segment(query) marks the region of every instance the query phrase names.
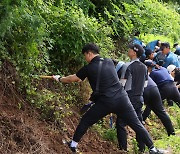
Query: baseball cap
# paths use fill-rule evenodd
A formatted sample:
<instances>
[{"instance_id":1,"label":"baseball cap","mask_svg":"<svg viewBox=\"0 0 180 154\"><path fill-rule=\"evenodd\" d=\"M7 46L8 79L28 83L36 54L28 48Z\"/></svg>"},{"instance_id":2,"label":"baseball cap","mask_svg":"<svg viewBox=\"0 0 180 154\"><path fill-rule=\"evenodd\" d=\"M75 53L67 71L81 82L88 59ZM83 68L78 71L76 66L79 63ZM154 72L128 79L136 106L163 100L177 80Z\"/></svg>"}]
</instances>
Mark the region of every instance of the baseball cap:
<instances>
[{"instance_id":1,"label":"baseball cap","mask_svg":"<svg viewBox=\"0 0 180 154\"><path fill-rule=\"evenodd\" d=\"M138 57L142 56L142 55L144 52L144 50L142 46L138 44L131 44L130 43L129 48L135 51L136 52Z\"/></svg>"},{"instance_id":2,"label":"baseball cap","mask_svg":"<svg viewBox=\"0 0 180 154\"><path fill-rule=\"evenodd\" d=\"M144 64L149 67L154 67L156 65L155 62L154 62L151 60L146 60L145 59Z\"/></svg>"},{"instance_id":3,"label":"baseball cap","mask_svg":"<svg viewBox=\"0 0 180 154\"><path fill-rule=\"evenodd\" d=\"M168 71L171 75L171 72L175 70L176 66L174 65L169 65L167 68Z\"/></svg>"}]
</instances>

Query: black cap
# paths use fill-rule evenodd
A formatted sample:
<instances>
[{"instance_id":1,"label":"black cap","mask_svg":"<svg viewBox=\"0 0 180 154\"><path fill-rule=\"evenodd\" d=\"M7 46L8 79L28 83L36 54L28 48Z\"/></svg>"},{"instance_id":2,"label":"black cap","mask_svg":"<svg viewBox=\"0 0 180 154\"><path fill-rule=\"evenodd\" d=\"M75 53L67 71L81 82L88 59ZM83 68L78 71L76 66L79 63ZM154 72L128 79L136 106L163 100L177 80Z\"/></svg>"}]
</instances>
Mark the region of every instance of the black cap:
<instances>
[{"instance_id":1,"label":"black cap","mask_svg":"<svg viewBox=\"0 0 180 154\"><path fill-rule=\"evenodd\" d=\"M129 48L133 50L137 53L137 57L139 57L143 55L144 51L143 47L141 45L137 44L131 44L130 43Z\"/></svg>"}]
</instances>

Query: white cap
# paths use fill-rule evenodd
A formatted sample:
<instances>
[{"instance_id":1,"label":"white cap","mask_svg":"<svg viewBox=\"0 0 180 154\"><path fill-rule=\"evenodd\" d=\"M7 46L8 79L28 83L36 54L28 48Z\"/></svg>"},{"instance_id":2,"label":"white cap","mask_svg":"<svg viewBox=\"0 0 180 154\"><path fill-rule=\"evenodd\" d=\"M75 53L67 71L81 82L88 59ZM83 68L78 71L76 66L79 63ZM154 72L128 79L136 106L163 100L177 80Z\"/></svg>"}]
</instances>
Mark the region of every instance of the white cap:
<instances>
[{"instance_id":1,"label":"white cap","mask_svg":"<svg viewBox=\"0 0 180 154\"><path fill-rule=\"evenodd\" d=\"M167 68L168 71L171 75L171 72L175 70L176 66L174 65L169 65Z\"/></svg>"}]
</instances>

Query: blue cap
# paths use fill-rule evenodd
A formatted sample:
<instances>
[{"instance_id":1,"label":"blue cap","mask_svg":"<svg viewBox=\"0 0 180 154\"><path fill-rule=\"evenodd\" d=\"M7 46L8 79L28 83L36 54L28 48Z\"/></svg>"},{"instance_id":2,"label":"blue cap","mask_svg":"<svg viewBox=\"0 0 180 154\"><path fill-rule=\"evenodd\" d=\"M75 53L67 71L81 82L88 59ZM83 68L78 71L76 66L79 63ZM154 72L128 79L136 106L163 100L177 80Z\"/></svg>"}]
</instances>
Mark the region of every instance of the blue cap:
<instances>
[{"instance_id":1,"label":"blue cap","mask_svg":"<svg viewBox=\"0 0 180 154\"><path fill-rule=\"evenodd\" d=\"M149 67L154 67L156 65L154 61L150 60L146 60L145 59L144 64Z\"/></svg>"}]
</instances>

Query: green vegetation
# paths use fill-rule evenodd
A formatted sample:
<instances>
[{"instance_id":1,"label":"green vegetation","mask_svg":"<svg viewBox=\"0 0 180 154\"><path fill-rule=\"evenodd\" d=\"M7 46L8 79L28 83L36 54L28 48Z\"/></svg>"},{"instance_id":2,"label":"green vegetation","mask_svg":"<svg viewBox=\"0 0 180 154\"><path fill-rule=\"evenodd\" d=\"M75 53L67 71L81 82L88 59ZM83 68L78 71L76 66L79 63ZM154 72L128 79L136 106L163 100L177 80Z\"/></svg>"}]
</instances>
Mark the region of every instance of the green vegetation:
<instances>
[{"instance_id":1,"label":"green vegetation","mask_svg":"<svg viewBox=\"0 0 180 154\"><path fill-rule=\"evenodd\" d=\"M59 74L64 75L76 72L85 62L81 53L81 49L84 44L88 42L95 42L100 46L103 56L115 58L121 60L127 60L125 53L127 49L127 45L133 37L135 31L140 31L140 38L146 43L156 39L170 42L171 45L176 42L180 42L180 6L177 0L139 0L135 1L127 0L63 0L34 0L30 1L26 0L0 0L0 67L8 60L16 68L18 80L15 81L15 85L19 88L19 90L26 98L30 102L42 113L42 117L48 120L61 122L62 117L66 116L70 112L64 112L72 105L76 105L83 100L79 85L75 84L66 86L58 83L52 82L54 89L49 89L47 84L41 80L36 76L41 75ZM166 147L170 145L175 152L179 150L176 145L180 138L172 137L168 138L163 135L165 131L160 131L158 123L151 131L153 136L158 140L156 145L161 145ZM178 108L168 108L177 131L180 129L180 117ZM114 129L101 129L102 133L105 138L116 142ZM21 103L17 107L22 108ZM158 137L163 136L163 139Z\"/></svg>"},{"instance_id":2,"label":"green vegetation","mask_svg":"<svg viewBox=\"0 0 180 154\"><path fill-rule=\"evenodd\" d=\"M154 113L152 111L151 117L150 115L149 120L151 123L149 126L147 123L146 127L149 131L155 143L155 144L158 148L166 150L174 154L178 154L180 150L179 146L180 140L180 119L180 111L178 106L177 105L173 105L175 106L169 107L165 106L166 109L172 121L173 125L175 129L176 136L168 136L165 129L162 125L160 121ZM118 144L116 134L116 129L107 127L106 123L108 123L108 119L107 119L102 123L100 122L93 127L96 131L98 131L101 136L106 140L108 140L113 142L116 144ZM135 137L131 138L129 136L128 141L129 145L129 152L136 153L138 153L138 149L137 144ZM148 151L148 149L145 150Z\"/></svg>"}]
</instances>

